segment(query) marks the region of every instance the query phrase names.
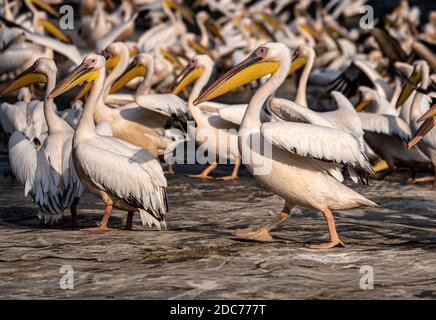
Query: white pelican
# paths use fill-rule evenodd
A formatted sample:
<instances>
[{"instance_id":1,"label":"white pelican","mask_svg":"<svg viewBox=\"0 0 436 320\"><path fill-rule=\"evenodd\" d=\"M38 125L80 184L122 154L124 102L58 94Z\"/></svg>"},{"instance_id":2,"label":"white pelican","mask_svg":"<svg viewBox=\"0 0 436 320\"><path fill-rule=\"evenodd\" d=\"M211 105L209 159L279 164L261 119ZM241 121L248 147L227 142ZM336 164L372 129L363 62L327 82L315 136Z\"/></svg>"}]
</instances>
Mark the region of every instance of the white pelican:
<instances>
[{"instance_id":1,"label":"white pelican","mask_svg":"<svg viewBox=\"0 0 436 320\"><path fill-rule=\"evenodd\" d=\"M398 116L397 112L392 104L391 104L375 90L367 87L361 86L359 90L361 94L361 100L355 109L359 111L367 110L369 112L359 112L359 117L365 132L365 139L373 150L386 162L389 168L405 166L413 168L416 165L427 165L431 161L418 149L408 150L406 143L411 138L411 131L408 123ZM376 172L380 170L374 168ZM386 167L382 166L380 169Z\"/></svg>"},{"instance_id":2,"label":"white pelican","mask_svg":"<svg viewBox=\"0 0 436 320\"><path fill-rule=\"evenodd\" d=\"M103 201L105 205L105 212L99 227L91 230L105 231L110 229L107 226L113 207L127 211L126 229L132 229L133 213L139 211L143 224L150 226L154 225L159 229L166 227L165 216L167 209L167 198L166 191L167 183L160 165L152 155L145 150L130 143L111 136L102 136L95 133L94 114L99 98L105 85L105 57L90 53L74 71L57 85L48 96L51 99L69 90L84 81L93 82L93 86L85 105L83 112L73 139L73 149L72 158L80 179L88 190Z\"/></svg>"},{"instance_id":3,"label":"white pelican","mask_svg":"<svg viewBox=\"0 0 436 320\"><path fill-rule=\"evenodd\" d=\"M105 80L104 87L101 94L98 99L94 116L96 123L102 121L106 121L110 123L114 136L145 149L156 157L165 153L165 150L171 140L165 138L165 132L164 128L168 121L169 117L168 113L152 111L144 108L135 103L115 108L109 106L104 102L114 81L123 74L128 65L129 55L129 51L126 45L120 42L117 42L110 45L106 50L112 56L118 56L119 62ZM157 103L163 102L158 99Z\"/></svg>"},{"instance_id":4,"label":"white pelican","mask_svg":"<svg viewBox=\"0 0 436 320\"><path fill-rule=\"evenodd\" d=\"M328 243L312 246L312 248L330 248L343 245L336 231L332 210L343 210L363 205L376 206L374 202L367 199L338 181L341 175L339 170L343 165L353 167L358 173L372 173L372 169L356 138L340 129L318 114L293 102L288 114L296 122L287 122L281 121L260 123L260 111L267 98L285 81L291 66L291 54L289 49L281 43L267 43L257 49L245 60L222 76L194 101L195 105L213 98L268 74L273 74L256 92L250 100L239 131L239 147L243 162L260 183L285 200L285 206L281 213L268 224L256 231L239 231L234 234L242 238L261 241L271 241L270 230L287 219L291 209L296 205L317 209L323 213L328 225L330 239ZM252 147L255 143L262 148ZM270 154L264 150L271 150Z\"/></svg>"},{"instance_id":5,"label":"white pelican","mask_svg":"<svg viewBox=\"0 0 436 320\"><path fill-rule=\"evenodd\" d=\"M9 155L12 172L25 187L25 196L29 194L42 211L37 215L43 223L52 224L62 218L64 210L70 207L72 226L77 226L77 215L76 206L85 189L77 176L73 165L71 156L73 131L71 127L56 114L53 101L47 94L55 87L56 81L57 67L53 60L45 58L39 58L34 65L20 75L2 91L3 96L21 87L34 83L46 83L46 92L44 102L44 114L48 129L48 135L38 152L33 145L19 130L13 133L9 141Z\"/></svg>"},{"instance_id":6,"label":"white pelican","mask_svg":"<svg viewBox=\"0 0 436 320\"><path fill-rule=\"evenodd\" d=\"M413 91L416 91L412 104L410 112L410 120L412 132L414 136L409 143L407 147L411 148L417 143L420 150L430 159L434 166L436 175L436 133L433 129L435 119L434 114L434 108L430 108L432 102L431 95L428 95L422 92L427 90L430 84L430 71L428 63L422 60L418 60L415 64L414 71L410 77L409 82L405 85L401 94L398 100L401 105L403 101L406 101ZM418 178L417 181L433 181L433 188L436 188L436 181L435 176L430 177ZM424 123L420 124L420 123L423 119Z\"/></svg>"},{"instance_id":7,"label":"white pelican","mask_svg":"<svg viewBox=\"0 0 436 320\"><path fill-rule=\"evenodd\" d=\"M235 164L231 175L217 178L224 180L231 180L238 179L238 172L241 158L238 151L236 130L228 130L236 128L233 124L224 120L215 114L208 114L202 110L199 106L194 106L193 102L199 96L201 91L208 82L213 71L214 64L210 57L206 55L198 55L191 59L191 60L176 79L176 85L172 93L178 94L188 85L193 81L196 80L188 99L188 108L197 125L195 132L188 132L196 142L207 150L209 156L217 159L209 165L203 172L197 175L187 175L192 178L213 179L209 174L218 167L217 158L229 160Z\"/></svg>"}]
</instances>

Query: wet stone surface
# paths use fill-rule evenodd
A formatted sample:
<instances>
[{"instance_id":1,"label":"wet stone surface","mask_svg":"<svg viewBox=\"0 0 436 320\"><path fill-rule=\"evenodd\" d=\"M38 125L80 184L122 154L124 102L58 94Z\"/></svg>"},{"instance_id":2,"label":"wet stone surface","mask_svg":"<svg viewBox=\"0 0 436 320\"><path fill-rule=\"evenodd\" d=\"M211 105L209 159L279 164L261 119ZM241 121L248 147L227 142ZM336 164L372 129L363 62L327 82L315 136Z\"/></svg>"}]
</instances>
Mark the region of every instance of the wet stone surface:
<instances>
[{"instance_id":1,"label":"wet stone surface","mask_svg":"<svg viewBox=\"0 0 436 320\"><path fill-rule=\"evenodd\" d=\"M179 167L177 175L169 178L170 211L167 231L144 230L137 214L134 219L134 231L117 230L102 234L92 234L87 231L69 228L69 212L66 213L60 225L53 227L42 227L35 216L36 206L23 196L23 187L9 177L0 177L0 298L121 298L206 299L218 298L231 299L284 299L291 298L304 299L349 298L353 299L386 298L436 298L436 192L424 187L406 184L404 176L396 176L384 181L372 181L370 186L355 186L361 193L380 204L382 208L361 208L335 213L338 231L347 247L330 250L311 250L304 245L328 240L327 227L320 212L296 207L285 225L274 232L275 242L263 244L238 241L230 234L238 228L254 228L263 224L281 209L283 200L259 187L253 178L243 171L241 179L234 182L190 180L183 173L202 170L199 166ZM85 195L79 206L80 223L83 227L97 225L102 217L103 204L91 195ZM74 290L61 290L59 284L62 265L71 265L74 270ZM374 271L374 290L360 289L361 266L372 266ZM127 214L115 210L109 225L114 228L123 228ZM7 168L5 156L0 156L0 170ZM218 176L232 169L224 166L216 171Z\"/></svg>"}]
</instances>

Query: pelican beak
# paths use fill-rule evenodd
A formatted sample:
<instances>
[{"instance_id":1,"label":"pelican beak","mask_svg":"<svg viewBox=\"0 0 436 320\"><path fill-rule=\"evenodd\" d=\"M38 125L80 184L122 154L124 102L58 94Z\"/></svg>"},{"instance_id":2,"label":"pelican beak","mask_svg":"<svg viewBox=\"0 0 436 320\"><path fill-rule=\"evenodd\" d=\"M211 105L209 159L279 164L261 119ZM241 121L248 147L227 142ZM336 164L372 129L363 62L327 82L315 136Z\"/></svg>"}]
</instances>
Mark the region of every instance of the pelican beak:
<instances>
[{"instance_id":1,"label":"pelican beak","mask_svg":"<svg viewBox=\"0 0 436 320\"><path fill-rule=\"evenodd\" d=\"M209 53L208 49L204 47L201 43L194 39L188 41L189 46L194 49L197 53L198 54L204 54L208 55Z\"/></svg>"},{"instance_id":2,"label":"pelican beak","mask_svg":"<svg viewBox=\"0 0 436 320\"><path fill-rule=\"evenodd\" d=\"M287 34L286 33L279 19L278 19L272 15L266 12L260 12L259 14L260 18L268 23L275 31L279 31L283 33L283 34Z\"/></svg>"},{"instance_id":3,"label":"pelican beak","mask_svg":"<svg viewBox=\"0 0 436 320\"><path fill-rule=\"evenodd\" d=\"M93 85L93 82L87 82L83 84L82 84L79 91L73 100L73 101L77 101L83 98L91 89Z\"/></svg>"},{"instance_id":4,"label":"pelican beak","mask_svg":"<svg viewBox=\"0 0 436 320\"><path fill-rule=\"evenodd\" d=\"M292 58L291 68L290 69L288 75L291 75L302 67L306 65L308 60L306 56L301 53L299 54L295 54L295 50Z\"/></svg>"},{"instance_id":5,"label":"pelican beak","mask_svg":"<svg viewBox=\"0 0 436 320\"><path fill-rule=\"evenodd\" d=\"M206 22L206 27L209 32L219 40L221 44L226 45L226 42L224 38L219 30L218 26L210 17Z\"/></svg>"},{"instance_id":6,"label":"pelican beak","mask_svg":"<svg viewBox=\"0 0 436 320\"><path fill-rule=\"evenodd\" d=\"M50 93L48 96L48 99L52 99L66 92L80 84L84 82L93 82L99 77L100 71L93 68L82 62L72 73L60 82L57 85Z\"/></svg>"},{"instance_id":7,"label":"pelican beak","mask_svg":"<svg viewBox=\"0 0 436 320\"><path fill-rule=\"evenodd\" d=\"M410 96L414 90L413 84L414 85L416 86L421 82L422 78L422 73L415 68L415 69L409 79L410 83L406 83L403 87L402 91L400 94L396 103L396 108L397 108L403 105L407 100Z\"/></svg>"},{"instance_id":8,"label":"pelican beak","mask_svg":"<svg viewBox=\"0 0 436 320\"><path fill-rule=\"evenodd\" d=\"M54 24L47 19L39 19L37 23L45 29L48 33L52 35L59 40L65 43L70 44L72 43L72 40L66 35Z\"/></svg>"},{"instance_id":9,"label":"pelican beak","mask_svg":"<svg viewBox=\"0 0 436 320\"><path fill-rule=\"evenodd\" d=\"M183 66L176 56L172 53L167 50L161 48L160 51L164 58L171 62L174 66L180 69L183 69Z\"/></svg>"},{"instance_id":10,"label":"pelican beak","mask_svg":"<svg viewBox=\"0 0 436 320\"><path fill-rule=\"evenodd\" d=\"M47 3L42 0L31 0L31 3L48 13L54 17L59 18L60 16L59 12L57 11L51 6Z\"/></svg>"},{"instance_id":11,"label":"pelican beak","mask_svg":"<svg viewBox=\"0 0 436 320\"><path fill-rule=\"evenodd\" d=\"M180 73L175 79L173 83L170 87L171 89L172 87L172 94L178 95L176 94L178 94L191 83L200 77L204 71L202 67L194 66L192 66L188 64Z\"/></svg>"},{"instance_id":12,"label":"pelican beak","mask_svg":"<svg viewBox=\"0 0 436 320\"><path fill-rule=\"evenodd\" d=\"M264 57L258 56L255 52L249 56L249 57L227 72L216 81L194 101L194 105L211 100L224 94L232 90L242 86L260 78L266 75L271 74L277 71L279 67L279 62L274 62L266 61Z\"/></svg>"},{"instance_id":13,"label":"pelican beak","mask_svg":"<svg viewBox=\"0 0 436 320\"><path fill-rule=\"evenodd\" d=\"M436 117L436 104L435 104L424 113L417 121L417 123L419 123L433 117Z\"/></svg>"},{"instance_id":14,"label":"pelican beak","mask_svg":"<svg viewBox=\"0 0 436 320\"><path fill-rule=\"evenodd\" d=\"M184 18L192 24L194 24L194 22L192 10L187 7L177 3L173 0L164 0L164 4L167 8L172 9L180 13L182 16Z\"/></svg>"},{"instance_id":15,"label":"pelican beak","mask_svg":"<svg viewBox=\"0 0 436 320\"><path fill-rule=\"evenodd\" d=\"M431 117L426 119L409 142L407 146L409 150L410 149L413 148L416 144L420 142L427 133L431 130L432 130L435 125L436 119L435 117Z\"/></svg>"},{"instance_id":16,"label":"pelican beak","mask_svg":"<svg viewBox=\"0 0 436 320\"><path fill-rule=\"evenodd\" d=\"M362 96L360 100L355 107L356 112L362 112L371 107L372 103L372 101L368 99L364 99Z\"/></svg>"},{"instance_id":17,"label":"pelican beak","mask_svg":"<svg viewBox=\"0 0 436 320\"><path fill-rule=\"evenodd\" d=\"M309 24L307 23L300 23L298 26L299 30L308 34L314 38L315 40L319 41L320 39L318 32Z\"/></svg>"},{"instance_id":18,"label":"pelican beak","mask_svg":"<svg viewBox=\"0 0 436 320\"><path fill-rule=\"evenodd\" d=\"M117 92L128 83L133 79L137 77L144 76L147 74L147 68L143 65L136 62L138 61L133 61L124 73L124 74L119 77L113 85L110 90L110 94L113 94Z\"/></svg>"},{"instance_id":19,"label":"pelican beak","mask_svg":"<svg viewBox=\"0 0 436 320\"><path fill-rule=\"evenodd\" d=\"M389 169L389 167L388 163L384 160L381 160L383 161L379 161L373 168L373 171L376 173Z\"/></svg>"},{"instance_id":20,"label":"pelican beak","mask_svg":"<svg viewBox=\"0 0 436 320\"><path fill-rule=\"evenodd\" d=\"M102 54L106 59L106 66L105 64L106 70L110 70L116 67L118 64L120 60L120 56L119 55L115 55L110 51L111 50L107 48L103 50Z\"/></svg>"},{"instance_id":21,"label":"pelican beak","mask_svg":"<svg viewBox=\"0 0 436 320\"><path fill-rule=\"evenodd\" d=\"M36 67L35 64L29 68L21 73L13 80L3 88L0 92L0 96L4 96L13 92L23 87L36 83L47 83L47 77L40 73L35 71Z\"/></svg>"}]
</instances>

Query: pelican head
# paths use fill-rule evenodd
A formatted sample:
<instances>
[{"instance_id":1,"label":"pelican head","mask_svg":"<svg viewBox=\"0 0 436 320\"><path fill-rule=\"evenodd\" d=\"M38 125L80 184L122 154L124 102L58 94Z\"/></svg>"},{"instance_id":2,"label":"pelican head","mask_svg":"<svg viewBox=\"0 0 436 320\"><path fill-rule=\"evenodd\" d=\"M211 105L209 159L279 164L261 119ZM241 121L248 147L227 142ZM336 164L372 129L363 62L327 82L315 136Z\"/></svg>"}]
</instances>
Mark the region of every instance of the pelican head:
<instances>
[{"instance_id":1,"label":"pelican head","mask_svg":"<svg viewBox=\"0 0 436 320\"><path fill-rule=\"evenodd\" d=\"M53 36L62 42L69 44L72 44L72 40L64 33L53 23L47 18L47 16L46 12L40 11L34 13L34 17L35 23L37 27L41 27L43 29L49 34Z\"/></svg>"},{"instance_id":2,"label":"pelican head","mask_svg":"<svg viewBox=\"0 0 436 320\"><path fill-rule=\"evenodd\" d=\"M105 48L102 53L102 54L106 59L106 69L107 71L116 67L120 61L121 55L123 51L122 45L125 45L120 42L114 42L116 43L112 43Z\"/></svg>"},{"instance_id":3,"label":"pelican head","mask_svg":"<svg viewBox=\"0 0 436 320\"><path fill-rule=\"evenodd\" d=\"M289 75L295 72L307 64L309 60L310 59L315 57L315 52L313 48L307 45L299 45L301 46L297 46L293 52L292 57L292 62L291 67L289 71Z\"/></svg>"},{"instance_id":4,"label":"pelican head","mask_svg":"<svg viewBox=\"0 0 436 320\"><path fill-rule=\"evenodd\" d=\"M186 87L197 79L207 70L212 70L214 65L212 59L207 55L197 55L189 61L185 68L183 69L175 79L172 85L171 84L172 89L172 93L177 95Z\"/></svg>"},{"instance_id":5,"label":"pelican head","mask_svg":"<svg viewBox=\"0 0 436 320\"><path fill-rule=\"evenodd\" d=\"M194 101L194 105L211 100L224 94L232 90L242 86L267 75L275 73L280 67L280 61L284 61L284 53L286 53L286 59L289 59L290 54L289 49L283 43L267 43L259 47L246 59L227 72L223 75Z\"/></svg>"},{"instance_id":6,"label":"pelican head","mask_svg":"<svg viewBox=\"0 0 436 320\"><path fill-rule=\"evenodd\" d=\"M375 101L378 97L376 95L376 91L368 87L364 86L360 86L358 89L359 95L359 100L355 107L356 112L362 112L366 110L372 106L374 99Z\"/></svg>"},{"instance_id":7,"label":"pelican head","mask_svg":"<svg viewBox=\"0 0 436 320\"><path fill-rule=\"evenodd\" d=\"M424 60L420 60L415 63L413 71L411 75L408 79L401 92L396 103L396 108L400 107L405 103L412 93L417 86L422 82L424 74L429 72L429 66Z\"/></svg>"},{"instance_id":8,"label":"pelican head","mask_svg":"<svg viewBox=\"0 0 436 320\"><path fill-rule=\"evenodd\" d=\"M193 18L193 14L191 9L183 5L178 3L174 0L164 0L163 3L164 6L169 9L177 12L181 14L180 15L191 23L193 24L194 23Z\"/></svg>"},{"instance_id":9,"label":"pelican head","mask_svg":"<svg viewBox=\"0 0 436 320\"><path fill-rule=\"evenodd\" d=\"M57 69L55 62L53 60L43 57L38 58L33 65L21 73L13 80L4 87L1 91L0 96L3 96L11 93L21 88L37 83L47 83L47 75L51 73L56 75Z\"/></svg>"},{"instance_id":10,"label":"pelican head","mask_svg":"<svg viewBox=\"0 0 436 320\"><path fill-rule=\"evenodd\" d=\"M215 21L210 17L208 13L204 11L200 11L196 16L197 23L199 24L203 24L206 28L209 33L216 38L224 45L227 43L219 30L219 27Z\"/></svg>"},{"instance_id":11,"label":"pelican head","mask_svg":"<svg viewBox=\"0 0 436 320\"><path fill-rule=\"evenodd\" d=\"M118 78L111 88L110 93L111 95L117 92L134 78L146 76L147 73L150 66L154 64L154 59L152 55L145 53L141 53L134 59L130 65L126 70L123 75Z\"/></svg>"},{"instance_id":12,"label":"pelican head","mask_svg":"<svg viewBox=\"0 0 436 320\"><path fill-rule=\"evenodd\" d=\"M52 99L66 92L80 84L84 82L88 82L87 83L96 81L105 67L106 61L105 57L100 55L94 54L89 54L83 61L80 65L73 70L71 74L57 84L57 86L52 90L48 96L49 99Z\"/></svg>"}]
</instances>

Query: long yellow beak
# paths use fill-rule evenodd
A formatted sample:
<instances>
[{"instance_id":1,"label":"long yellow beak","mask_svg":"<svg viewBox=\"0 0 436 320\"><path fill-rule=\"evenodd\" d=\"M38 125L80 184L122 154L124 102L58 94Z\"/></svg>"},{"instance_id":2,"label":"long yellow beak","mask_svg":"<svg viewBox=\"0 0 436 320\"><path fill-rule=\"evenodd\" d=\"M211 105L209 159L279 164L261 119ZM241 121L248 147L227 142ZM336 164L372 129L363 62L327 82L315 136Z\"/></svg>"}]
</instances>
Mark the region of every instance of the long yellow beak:
<instances>
[{"instance_id":1,"label":"long yellow beak","mask_svg":"<svg viewBox=\"0 0 436 320\"><path fill-rule=\"evenodd\" d=\"M292 62L291 67L289 71L289 75L290 75L297 71L301 68L306 65L308 60L307 57L301 56L297 56Z\"/></svg>"},{"instance_id":2,"label":"long yellow beak","mask_svg":"<svg viewBox=\"0 0 436 320\"><path fill-rule=\"evenodd\" d=\"M194 22L192 10L185 6L179 4L174 1L170 0L164 0L164 5L168 8L176 11L180 13L182 16L184 18L192 24L194 24Z\"/></svg>"},{"instance_id":3,"label":"long yellow beak","mask_svg":"<svg viewBox=\"0 0 436 320\"><path fill-rule=\"evenodd\" d=\"M286 33L280 20L270 14L266 12L260 12L259 14L260 18L268 23L275 31L279 31L283 33L283 34L287 34Z\"/></svg>"},{"instance_id":4,"label":"long yellow beak","mask_svg":"<svg viewBox=\"0 0 436 320\"><path fill-rule=\"evenodd\" d=\"M31 0L31 3L48 13L54 17L59 18L60 16L59 12L55 10L52 6L42 0Z\"/></svg>"},{"instance_id":5,"label":"long yellow beak","mask_svg":"<svg viewBox=\"0 0 436 320\"><path fill-rule=\"evenodd\" d=\"M47 83L47 77L41 73L35 72L35 65L32 65L31 67L24 71L8 84L0 91L0 96L4 96L13 92L21 88L32 84L39 83Z\"/></svg>"},{"instance_id":6,"label":"long yellow beak","mask_svg":"<svg viewBox=\"0 0 436 320\"><path fill-rule=\"evenodd\" d=\"M318 33L313 27L306 23L302 23L297 26L297 27L301 33L302 32L308 34L314 38L315 40L319 41L320 39L320 37Z\"/></svg>"},{"instance_id":7,"label":"long yellow beak","mask_svg":"<svg viewBox=\"0 0 436 320\"><path fill-rule=\"evenodd\" d=\"M419 123L428 119L432 117L436 117L436 104L434 104L431 108L424 113L417 121L417 123Z\"/></svg>"},{"instance_id":8,"label":"long yellow beak","mask_svg":"<svg viewBox=\"0 0 436 320\"><path fill-rule=\"evenodd\" d=\"M106 70L108 70L112 69L116 67L120 61L120 57L117 55L113 55L115 56L110 56L106 61Z\"/></svg>"},{"instance_id":9,"label":"long yellow beak","mask_svg":"<svg viewBox=\"0 0 436 320\"><path fill-rule=\"evenodd\" d=\"M110 94L113 94L117 92L128 83L133 79L137 77L144 76L147 74L147 69L144 65L138 64L135 63L125 71L125 73L117 79L113 85L110 90Z\"/></svg>"},{"instance_id":10,"label":"long yellow beak","mask_svg":"<svg viewBox=\"0 0 436 320\"><path fill-rule=\"evenodd\" d=\"M389 169L389 165L388 164L385 160L383 160L379 161L373 168L373 171L376 173Z\"/></svg>"},{"instance_id":11,"label":"long yellow beak","mask_svg":"<svg viewBox=\"0 0 436 320\"><path fill-rule=\"evenodd\" d=\"M396 103L396 108L397 108L403 105L407 100L410 96L414 90L413 86L411 84L407 83L403 86L402 92L400 94ZM417 70L415 70L412 74L409 80L410 82L416 86L421 82L422 78L422 73Z\"/></svg>"},{"instance_id":12,"label":"long yellow beak","mask_svg":"<svg viewBox=\"0 0 436 320\"><path fill-rule=\"evenodd\" d=\"M266 75L271 74L277 71L279 67L279 63L266 61L262 58L253 53L249 57L227 72L216 81L194 101L194 105L211 100L224 94L232 90L242 86L260 78Z\"/></svg>"},{"instance_id":13,"label":"long yellow beak","mask_svg":"<svg viewBox=\"0 0 436 320\"><path fill-rule=\"evenodd\" d=\"M72 43L72 40L66 35L54 24L48 20L46 19L40 19L36 22L44 28L47 32L55 37L61 41L65 43L70 44Z\"/></svg>"},{"instance_id":14,"label":"long yellow beak","mask_svg":"<svg viewBox=\"0 0 436 320\"><path fill-rule=\"evenodd\" d=\"M413 137L412 137L407 146L409 150L410 149L412 148L423 139L426 134L432 130L436 123L436 117L431 117L427 119L423 122L423 123L419 128Z\"/></svg>"},{"instance_id":15,"label":"long yellow beak","mask_svg":"<svg viewBox=\"0 0 436 320\"><path fill-rule=\"evenodd\" d=\"M83 63L82 63L68 76L63 80L52 90L48 96L49 99L52 99L66 92L80 84L84 82L94 82L98 78L100 74L100 70L97 70Z\"/></svg>"},{"instance_id":16,"label":"long yellow beak","mask_svg":"<svg viewBox=\"0 0 436 320\"><path fill-rule=\"evenodd\" d=\"M192 67L188 66L184 68L181 72L176 78L173 83L170 87L172 87L172 94L178 95L176 94L178 94L191 83L197 79L203 74L204 70L202 67Z\"/></svg>"},{"instance_id":17,"label":"long yellow beak","mask_svg":"<svg viewBox=\"0 0 436 320\"><path fill-rule=\"evenodd\" d=\"M206 23L206 27L209 32L218 39L221 44L225 45L226 43L225 39L224 38L219 30L218 25L211 19L207 19Z\"/></svg>"},{"instance_id":18,"label":"long yellow beak","mask_svg":"<svg viewBox=\"0 0 436 320\"><path fill-rule=\"evenodd\" d=\"M93 82L86 82L84 85L83 83L79 91L75 97L74 97L73 101L76 101L82 99L91 89L93 85Z\"/></svg>"},{"instance_id":19,"label":"long yellow beak","mask_svg":"<svg viewBox=\"0 0 436 320\"><path fill-rule=\"evenodd\" d=\"M372 104L372 101L370 100L362 99L355 107L356 112L362 112L369 108Z\"/></svg>"},{"instance_id":20,"label":"long yellow beak","mask_svg":"<svg viewBox=\"0 0 436 320\"><path fill-rule=\"evenodd\" d=\"M208 55L209 54L208 49L203 46L203 45L196 40L189 40L188 43L189 46L195 50L197 54L204 54Z\"/></svg>"},{"instance_id":21,"label":"long yellow beak","mask_svg":"<svg viewBox=\"0 0 436 320\"><path fill-rule=\"evenodd\" d=\"M171 62L176 68L183 69L183 65L182 64L176 56L172 53L168 51L161 48L160 51L164 58Z\"/></svg>"}]
</instances>

